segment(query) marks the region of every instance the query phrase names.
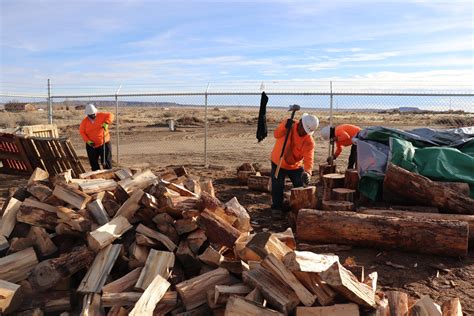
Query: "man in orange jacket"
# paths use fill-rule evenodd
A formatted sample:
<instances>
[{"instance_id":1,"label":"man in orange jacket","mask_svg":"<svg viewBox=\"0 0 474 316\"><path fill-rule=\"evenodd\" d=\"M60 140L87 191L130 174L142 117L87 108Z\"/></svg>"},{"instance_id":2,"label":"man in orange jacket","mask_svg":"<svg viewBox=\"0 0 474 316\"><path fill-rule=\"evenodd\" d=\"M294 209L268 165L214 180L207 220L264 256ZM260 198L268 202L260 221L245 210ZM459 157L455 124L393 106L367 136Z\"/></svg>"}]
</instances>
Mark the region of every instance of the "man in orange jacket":
<instances>
[{"instance_id":1,"label":"man in orange jacket","mask_svg":"<svg viewBox=\"0 0 474 316\"><path fill-rule=\"evenodd\" d=\"M103 112L98 112L97 108L92 104L87 104L85 111L86 116L82 121L79 129L81 136L86 144L86 150L92 171L100 170L99 159L102 163L102 167L105 169L112 169L112 150L110 142L109 124L113 123L114 117L113 113Z\"/></svg>"},{"instance_id":2,"label":"man in orange jacket","mask_svg":"<svg viewBox=\"0 0 474 316\"><path fill-rule=\"evenodd\" d=\"M351 146L351 150L348 162L348 169L353 168L357 160L357 145L353 144L352 140L361 130L361 128L357 126L349 124L342 124L335 127L335 140L336 150L332 159L334 160L338 158L342 151L343 147ZM330 127L329 126L322 128L321 132L324 139L329 140L330 138ZM329 162L331 157L328 157L328 164Z\"/></svg>"},{"instance_id":3,"label":"man in orange jacket","mask_svg":"<svg viewBox=\"0 0 474 316\"><path fill-rule=\"evenodd\" d=\"M271 156L272 176L272 209L277 210L281 210L283 202L283 197L285 177L289 177L294 187L300 187L309 184L314 162L314 152L315 144L312 136L319 124L318 117L304 113L299 121L294 121L291 127L290 134L286 145L280 170L277 178L275 178L275 174L282 150L287 130L290 125L290 120L286 119L282 121L274 132L274 136L276 140Z\"/></svg>"}]
</instances>

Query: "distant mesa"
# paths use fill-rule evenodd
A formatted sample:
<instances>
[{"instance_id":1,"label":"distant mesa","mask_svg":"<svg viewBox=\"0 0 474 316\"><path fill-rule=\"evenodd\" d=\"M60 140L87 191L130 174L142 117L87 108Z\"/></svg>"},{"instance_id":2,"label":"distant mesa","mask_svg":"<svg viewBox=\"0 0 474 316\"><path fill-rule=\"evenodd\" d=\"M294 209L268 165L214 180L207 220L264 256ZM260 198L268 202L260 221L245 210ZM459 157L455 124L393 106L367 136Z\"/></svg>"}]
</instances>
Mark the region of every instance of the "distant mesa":
<instances>
[{"instance_id":1,"label":"distant mesa","mask_svg":"<svg viewBox=\"0 0 474 316\"><path fill-rule=\"evenodd\" d=\"M422 110L417 107L400 107L399 106L398 111L402 113L409 112L422 112L420 111Z\"/></svg>"}]
</instances>

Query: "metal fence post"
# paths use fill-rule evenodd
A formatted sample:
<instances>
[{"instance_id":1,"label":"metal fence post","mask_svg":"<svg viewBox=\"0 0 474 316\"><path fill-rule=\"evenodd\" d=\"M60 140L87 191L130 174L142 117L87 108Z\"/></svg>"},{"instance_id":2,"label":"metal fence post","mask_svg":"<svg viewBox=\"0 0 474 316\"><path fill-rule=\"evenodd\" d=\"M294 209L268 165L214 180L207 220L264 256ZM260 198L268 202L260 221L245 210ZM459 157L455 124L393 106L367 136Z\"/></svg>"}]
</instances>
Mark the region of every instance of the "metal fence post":
<instances>
[{"instance_id":1,"label":"metal fence post","mask_svg":"<svg viewBox=\"0 0 474 316\"><path fill-rule=\"evenodd\" d=\"M204 141L204 166L207 167L208 165L207 146L208 125L208 119L207 115L208 109L208 95L209 83L208 83L205 94L205 122Z\"/></svg>"},{"instance_id":2,"label":"metal fence post","mask_svg":"<svg viewBox=\"0 0 474 316\"><path fill-rule=\"evenodd\" d=\"M49 124L53 124L53 114L51 92L51 81L49 78L47 82L48 86L48 122Z\"/></svg>"},{"instance_id":3,"label":"metal fence post","mask_svg":"<svg viewBox=\"0 0 474 316\"><path fill-rule=\"evenodd\" d=\"M333 125L333 94L332 85L332 81L330 81L330 105L329 122L329 127L332 127ZM329 158L331 155L331 144L329 139L328 156Z\"/></svg>"},{"instance_id":4,"label":"metal fence post","mask_svg":"<svg viewBox=\"0 0 474 316\"><path fill-rule=\"evenodd\" d=\"M118 94L122 86L120 85L116 92L115 97L116 106L115 110L116 124L115 122L116 132L116 159L118 165L120 161L119 150L120 145L119 128L120 121L119 118L119 109Z\"/></svg>"}]
</instances>

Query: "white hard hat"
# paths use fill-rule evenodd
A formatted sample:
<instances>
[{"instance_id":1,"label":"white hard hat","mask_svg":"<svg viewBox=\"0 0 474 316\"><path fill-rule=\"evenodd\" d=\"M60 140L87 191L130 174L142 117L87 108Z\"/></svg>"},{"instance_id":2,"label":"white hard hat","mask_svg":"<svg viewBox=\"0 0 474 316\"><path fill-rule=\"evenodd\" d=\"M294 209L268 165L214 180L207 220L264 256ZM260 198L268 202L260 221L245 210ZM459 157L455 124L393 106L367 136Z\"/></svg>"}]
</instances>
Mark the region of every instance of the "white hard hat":
<instances>
[{"instance_id":1,"label":"white hard hat","mask_svg":"<svg viewBox=\"0 0 474 316\"><path fill-rule=\"evenodd\" d=\"M323 128L322 127L321 132L322 136L325 140L329 140L330 136L330 126L327 126Z\"/></svg>"},{"instance_id":2,"label":"white hard hat","mask_svg":"<svg viewBox=\"0 0 474 316\"><path fill-rule=\"evenodd\" d=\"M92 115L97 113L98 111L96 107L92 104L87 104L85 110L85 114L88 115Z\"/></svg>"},{"instance_id":3,"label":"white hard hat","mask_svg":"<svg viewBox=\"0 0 474 316\"><path fill-rule=\"evenodd\" d=\"M307 134L312 135L319 125L319 120L316 116L307 114L308 113L304 113L301 120L304 129Z\"/></svg>"}]
</instances>

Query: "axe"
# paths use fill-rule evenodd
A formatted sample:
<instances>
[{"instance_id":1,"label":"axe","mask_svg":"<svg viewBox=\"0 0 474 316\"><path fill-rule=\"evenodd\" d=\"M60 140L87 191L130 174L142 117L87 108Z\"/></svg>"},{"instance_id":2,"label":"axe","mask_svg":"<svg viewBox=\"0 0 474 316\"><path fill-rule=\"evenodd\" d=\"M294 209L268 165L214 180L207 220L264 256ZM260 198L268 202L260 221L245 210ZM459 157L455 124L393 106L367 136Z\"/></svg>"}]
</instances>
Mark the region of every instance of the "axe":
<instances>
[{"instance_id":1,"label":"axe","mask_svg":"<svg viewBox=\"0 0 474 316\"><path fill-rule=\"evenodd\" d=\"M332 166L333 166L334 160L334 150L336 137L335 136L335 127L331 126L330 129L330 143L331 155L329 158L329 165Z\"/></svg>"},{"instance_id":2,"label":"axe","mask_svg":"<svg viewBox=\"0 0 474 316\"><path fill-rule=\"evenodd\" d=\"M273 177L278 178L279 173L281 166L285 150L291 129L292 129L293 121L296 111L300 110L300 106L296 104L292 105L290 105L289 109L292 113L291 112L290 122L286 132L285 138L282 149L279 161Z\"/></svg>"}]
</instances>

